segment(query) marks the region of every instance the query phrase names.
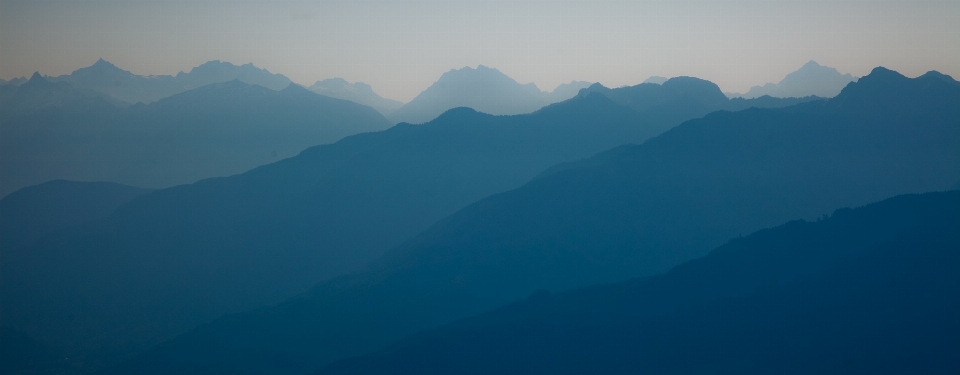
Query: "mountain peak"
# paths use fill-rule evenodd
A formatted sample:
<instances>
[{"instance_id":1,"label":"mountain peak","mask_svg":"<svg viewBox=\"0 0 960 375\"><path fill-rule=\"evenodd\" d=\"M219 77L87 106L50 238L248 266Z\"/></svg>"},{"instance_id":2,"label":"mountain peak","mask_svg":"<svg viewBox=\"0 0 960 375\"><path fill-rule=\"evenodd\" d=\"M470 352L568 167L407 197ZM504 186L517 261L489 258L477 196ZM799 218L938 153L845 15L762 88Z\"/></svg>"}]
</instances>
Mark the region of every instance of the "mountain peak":
<instances>
[{"instance_id":1,"label":"mountain peak","mask_svg":"<svg viewBox=\"0 0 960 375\"><path fill-rule=\"evenodd\" d=\"M821 65L814 60L810 60L797 70L788 74L778 83L767 83L761 86L753 86L747 93L739 96L747 99L760 97L766 95L778 98L815 96L824 97L834 97L849 83L857 79L850 74L843 74L833 67Z\"/></svg>"},{"instance_id":2,"label":"mountain peak","mask_svg":"<svg viewBox=\"0 0 960 375\"><path fill-rule=\"evenodd\" d=\"M960 82L957 82L952 76L945 74L939 72L935 70L932 70L925 73L917 78L925 78L927 77L934 78L951 83L960 84Z\"/></svg>"},{"instance_id":3,"label":"mountain peak","mask_svg":"<svg viewBox=\"0 0 960 375\"><path fill-rule=\"evenodd\" d=\"M886 68L881 66L878 66L871 71L868 75L861 78L861 82L865 80L872 81L900 80L909 79L898 72Z\"/></svg>"},{"instance_id":4,"label":"mountain peak","mask_svg":"<svg viewBox=\"0 0 960 375\"><path fill-rule=\"evenodd\" d=\"M47 81L43 77L39 72L34 72L33 74L28 81L29 82L34 82Z\"/></svg>"},{"instance_id":5,"label":"mountain peak","mask_svg":"<svg viewBox=\"0 0 960 375\"><path fill-rule=\"evenodd\" d=\"M90 66L90 68L101 71L123 71L119 67L107 61L100 57L94 64Z\"/></svg>"},{"instance_id":6,"label":"mountain peak","mask_svg":"<svg viewBox=\"0 0 960 375\"><path fill-rule=\"evenodd\" d=\"M49 80L42 76L39 72L35 72L28 81L19 86L22 88L28 88L33 89L31 88L48 87L53 86Z\"/></svg>"}]
</instances>

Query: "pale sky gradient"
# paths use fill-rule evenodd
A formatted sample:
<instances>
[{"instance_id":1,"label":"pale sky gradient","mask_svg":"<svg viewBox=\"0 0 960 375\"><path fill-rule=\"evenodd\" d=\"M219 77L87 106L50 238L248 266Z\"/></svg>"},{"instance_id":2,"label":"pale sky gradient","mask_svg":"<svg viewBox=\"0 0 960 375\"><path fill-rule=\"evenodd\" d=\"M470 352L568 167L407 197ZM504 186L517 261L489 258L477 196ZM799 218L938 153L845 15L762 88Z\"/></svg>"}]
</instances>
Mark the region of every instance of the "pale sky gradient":
<instances>
[{"instance_id":1,"label":"pale sky gradient","mask_svg":"<svg viewBox=\"0 0 960 375\"><path fill-rule=\"evenodd\" d=\"M960 78L960 0L939 1L789 0L739 1L601 1L413 1L401 0L361 1L233 1L99 0L22 1L0 0L0 78L9 79L39 71L45 75L65 74L103 58L137 74L174 74L215 58L239 64L250 62L308 86L318 79L337 77L370 83L379 94L407 102L448 70L481 64L494 67L522 83L533 82L546 91L571 80L598 81L610 87L639 83L651 75L667 76L689 75L711 80L729 92L744 92L753 85L777 81L811 59L859 77L882 65L913 77L932 69Z\"/></svg>"}]
</instances>

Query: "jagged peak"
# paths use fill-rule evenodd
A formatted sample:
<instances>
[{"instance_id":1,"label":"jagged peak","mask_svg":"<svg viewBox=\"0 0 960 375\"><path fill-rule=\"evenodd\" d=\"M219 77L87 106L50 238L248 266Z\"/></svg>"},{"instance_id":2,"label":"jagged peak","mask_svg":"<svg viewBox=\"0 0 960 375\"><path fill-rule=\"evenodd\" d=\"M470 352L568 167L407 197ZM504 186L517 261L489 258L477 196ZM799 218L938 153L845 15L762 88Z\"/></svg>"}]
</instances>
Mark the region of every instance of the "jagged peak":
<instances>
[{"instance_id":1,"label":"jagged peak","mask_svg":"<svg viewBox=\"0 0 960 375\"><path fill-rule=\"evenodd\" d=\"M47 80L38 72L34 72L29 79L28 82L46 82Z\"/></svg>"},{"instance_id":2,"label":"jagged peak","mask_svg":"<svg viewBox=\"0 0 960 375\"><path fill-rule=\"evenodd\" d=\"M125 71L114 64L100 57L94 64L89 67L96 70L105 71Z\"/></svg>"},{"instance_id":3,"label":"jagged peak","mask_svg":"<svg viewBox=\"0 0 960 375\"><path fill-rule=\"evenodd\" d=\"M501 72L497 69L480 64L475 68L469 66L465 66L461 68L457 69L452 69L442 75L441 78L445 76L451 75L455 75L458 73L493 73L505 76L507 76Z\"/></svg>"},{"instance_id":4,"label":"jagged peak","mask_svg":"<svg viewBox=\"0 0 960 375\"><path fill-rule=\"evenodd\" d=\"M117 66L109 62L102 58L100 58L91 66L106 67L115 67Z\"/></svg>"}]
</instances>

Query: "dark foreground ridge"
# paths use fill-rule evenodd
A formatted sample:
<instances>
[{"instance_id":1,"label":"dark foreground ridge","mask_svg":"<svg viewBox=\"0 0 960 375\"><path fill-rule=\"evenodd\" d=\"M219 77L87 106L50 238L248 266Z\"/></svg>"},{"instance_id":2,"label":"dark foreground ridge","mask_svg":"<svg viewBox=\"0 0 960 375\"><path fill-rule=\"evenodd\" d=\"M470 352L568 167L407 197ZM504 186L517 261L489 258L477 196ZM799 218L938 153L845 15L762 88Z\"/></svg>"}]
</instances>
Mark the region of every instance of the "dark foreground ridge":
<instances>
[{"instance_id":1,"label":"dark foreground ridge","mask_svg":"<svg viewBox=\"0 0 960 375\"><path fill-rule=\"evenodd\" d=\"M379 352L331 365L317 375L376 374L582 374L586 373L625 374L647 373L838 374L958 373L960 364L960 254L960 191L896 197L860 208L837 210L829 219L812 222L795 221L728 242L705 257L680 265L663 275L557 294L538 292L521 301L475 317L409 337Z\"/></svg>"}]
</instances>

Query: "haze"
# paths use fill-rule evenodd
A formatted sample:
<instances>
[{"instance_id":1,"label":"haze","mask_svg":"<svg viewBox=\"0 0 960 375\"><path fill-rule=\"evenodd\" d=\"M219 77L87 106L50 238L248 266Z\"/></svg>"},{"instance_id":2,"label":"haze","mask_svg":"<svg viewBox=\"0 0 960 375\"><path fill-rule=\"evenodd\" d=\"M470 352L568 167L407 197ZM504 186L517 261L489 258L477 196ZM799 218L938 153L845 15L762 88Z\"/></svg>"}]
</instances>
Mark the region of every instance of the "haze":
<instances>
[{"instance_id":1,"label":"haze","mask_svg":"<svg viewBox=\"0 0 960 375\"><path fill-rule=\"evenodd\" d=\"M572 80L597 81L609 87L639 83L648 77L690 75L712 80L726 92L744 92L754 85L777 81L810 59L860 77L879 64L913 77L931 69L960 77L960 1L595 1L585 2L533 1L163 1L0 1L0 6L0 79L28 76L37 70L46 75L65 74L103 58L137 74L174 74L215 58L240 64L249 62L290 77L295 82L308 85L319 79L337 77L368 83L386 97L408 101L450 69L481 64L495 67L521 82L534 82L545 91Z\"/></svg>"}]
</instances>

